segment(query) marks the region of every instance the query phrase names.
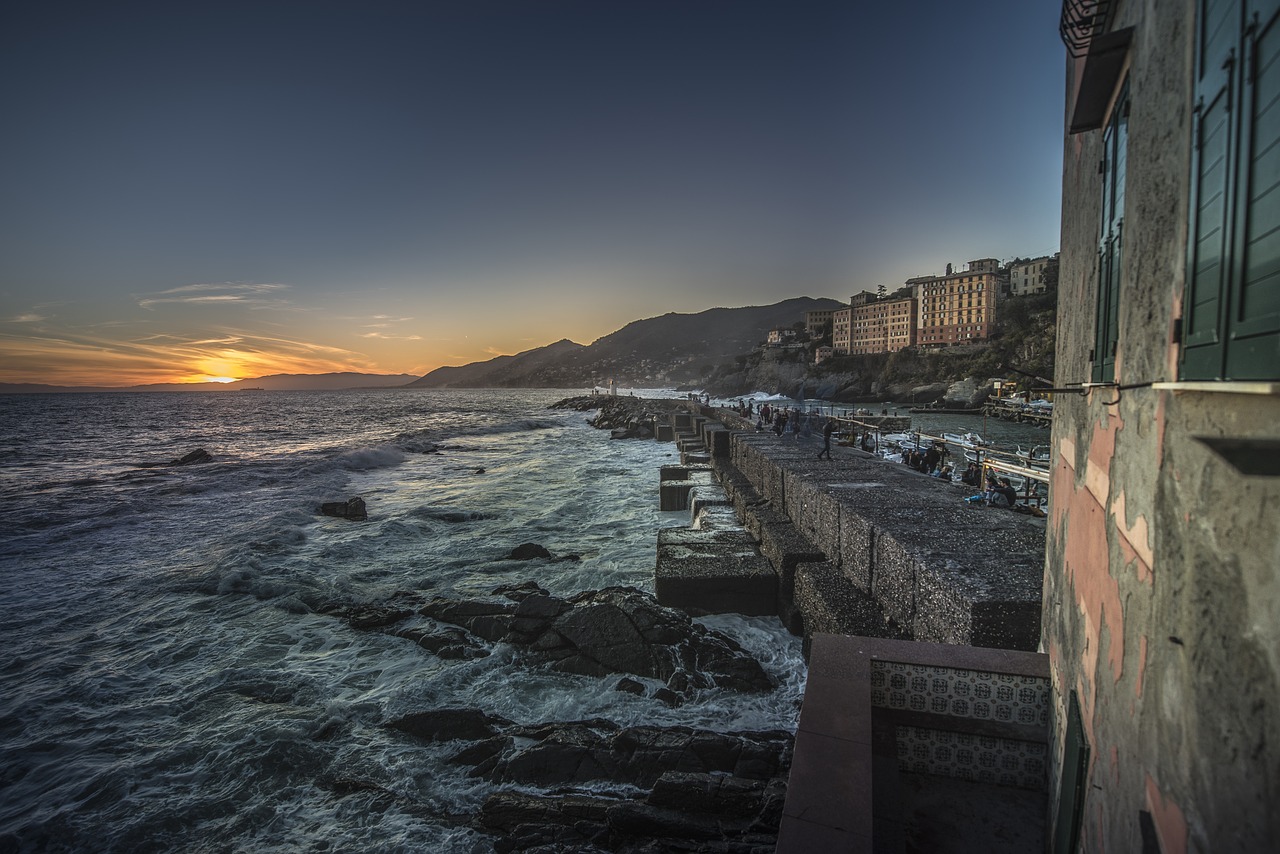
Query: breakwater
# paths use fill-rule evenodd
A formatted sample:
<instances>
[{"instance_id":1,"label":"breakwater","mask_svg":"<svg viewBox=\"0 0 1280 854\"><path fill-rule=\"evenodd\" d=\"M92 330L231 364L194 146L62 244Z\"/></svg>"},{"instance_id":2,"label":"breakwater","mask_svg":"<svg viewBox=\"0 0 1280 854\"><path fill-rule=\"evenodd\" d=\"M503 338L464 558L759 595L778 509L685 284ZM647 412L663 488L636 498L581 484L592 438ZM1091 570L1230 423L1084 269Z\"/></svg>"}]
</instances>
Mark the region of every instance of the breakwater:
<instances>
[{"instance_id":1,"label":"breakwater","mask_svg":"<svg viewBox=\"0 0 1280 854\"><path fill-rule=\"evenodd\" d=\"M664 467L659 487L663 510L689 509L690 527L659 532L655 585L660 601L696 613L776 613L795 634L829 633L1032 651L1038 646L1045 529L1043 520L964 502L965 490L849 447L833 447L833 460L816 459L822 441L760 433L732 412L689 404L658 420L654 432L660 440L670 435L682 452L680 467Z\"/></svg>"}]
</instances>

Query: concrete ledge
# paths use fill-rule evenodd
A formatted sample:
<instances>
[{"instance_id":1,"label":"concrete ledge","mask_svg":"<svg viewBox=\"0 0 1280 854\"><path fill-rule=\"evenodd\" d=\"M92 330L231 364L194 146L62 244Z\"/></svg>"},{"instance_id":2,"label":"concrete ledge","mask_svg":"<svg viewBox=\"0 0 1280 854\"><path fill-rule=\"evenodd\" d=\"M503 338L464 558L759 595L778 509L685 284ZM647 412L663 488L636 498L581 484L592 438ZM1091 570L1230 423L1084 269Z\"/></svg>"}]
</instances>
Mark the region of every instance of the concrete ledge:
<instances>
[{"instance_id":1,"label":"concrete ledge","mask_svg":"<svg viewBox=\"0 0 1280 854\"><path fill-rule=\"evenodd\" d=\"M896 625L875 600L861 591L830 562L798 564L795 572L794 589L796 607L803 616L806 643L817 633L905 639L908 635L900 626Z\"/></svg>"},{"instance_id":2,"label":"concrete ledge","mask_svg":"<svg viewBox=\"0 0 1280 854\"><path fill-rule=\"evenodd\" d=\"M696 471L690 473L687 480L669 480L660 482L660 510L665 511L688 510L688 494L694 487L702 485L710 485L713 481L713 477L710 471Z\"/></svg>"},{"instance_id":3,"label":"concrete ledge","mask_svg":"<svg viewBox=\"0 0 1280 854\"><path fill-rule=\"evenodd\" d=\"M759 532L751 532L759 540L761 553L769 559L780 576L788 579L792 577L798 564L827 561L825 555L797 531L785 515L765 510L752 513L759 522Z\"/></svg>"},{"instance_id":4,"label":"concrete ledge","mask_svg":"<svg viewBox=\"0 0 1280 854\"><path fill-rule=\"evenodd\" d=\"M655 591L660 604L680 608L693 614L736 613L747 615L774 615L777 611L777 577L768 561L757 553L746 531L712 531L672 528L660 530L655 577Z\"/></svg>"},{"instance_id":5,"label":"concrete ledge","mask_svg":"<svg viewBox=\"0 0 1280 854\"><path fill-rule=\"evenodd\" d=\"M688 480L692 472L702 471L711 472L713 468L709 465L664 465L660 467L660 482L671 480Z\"/></svg>"},{"instance_id":6,"label":"concrete ledge","mask_svg":"<svg viewBox=\"0 0 1280 854\"><path fill-rule=\"evenodd\" d=\"M692 526L694 530L713 531L742 530L735 509L730 505L720 506L714 505L700 507L693 519Z\"/></svg>"},{"instance_id":7,"label":"concrete ledge","mask_svg":"<svg viewBox=\"0 0 1280 854\"><path fill-rule=\"evenodd\" d=\"M732 506L727 494L719 485L714 484L695 486L690 492L687 500L689 507L691 519L696 518L702 508L713 506Z\"/></svg>"}]
</instances>

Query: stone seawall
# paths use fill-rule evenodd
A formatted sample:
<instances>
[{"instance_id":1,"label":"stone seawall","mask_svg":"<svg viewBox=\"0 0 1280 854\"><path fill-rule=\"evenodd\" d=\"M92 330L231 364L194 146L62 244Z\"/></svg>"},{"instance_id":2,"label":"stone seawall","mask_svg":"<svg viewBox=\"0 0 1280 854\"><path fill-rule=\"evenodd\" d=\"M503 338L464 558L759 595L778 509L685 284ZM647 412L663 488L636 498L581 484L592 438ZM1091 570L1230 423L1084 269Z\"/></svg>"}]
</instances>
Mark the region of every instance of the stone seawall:
<instances>
[{"instance_id":1,"label":"stone seawall","mask_svg":"<svg viewBox=\"0 0 1280 854\"><path fill-rule=\"evenodd\" d=\"M663 509L688 507L669 497L678 482L689 497L716 492L732 507L755 552L744 549L743 539L725 534L723 513L703 525L697 512L679 543L659 541L656 588L661 601L695 612L740 611L747 613L776 612L793 632L807 636L819 632L1025 650L1038 648L1045 529L1043 520L962 501L968 491L852 448L833 447L834 460L816 460L822 439L780 438L771 433L759 433L728 411L696 410L671 416L671 431L682 452L682 462L698 469L663 474Z\"/></svg>"}]
</instances>

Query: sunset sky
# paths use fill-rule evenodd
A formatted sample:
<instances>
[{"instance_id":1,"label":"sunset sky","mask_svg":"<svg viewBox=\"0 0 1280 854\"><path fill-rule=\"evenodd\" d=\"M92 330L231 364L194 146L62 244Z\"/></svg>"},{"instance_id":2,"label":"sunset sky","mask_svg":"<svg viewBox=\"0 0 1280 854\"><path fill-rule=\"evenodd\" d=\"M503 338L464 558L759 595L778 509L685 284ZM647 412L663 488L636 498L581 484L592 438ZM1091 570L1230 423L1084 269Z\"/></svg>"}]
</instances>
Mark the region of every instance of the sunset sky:
<instances>
[{"instance_id":1,"label":"sunset sky","mask_svg":"<svg viewBox=\"0 0 1280 854\"><path fill-rule=\"evenodd\" d=\"M14 4L0 14L0 382L112 385L339 371L416 374L566 339L588 343L638 318L808 296L840 298L977 258L1041 255L1058 250L1064 49L1056 32L1060 4L1046 0L888 3L722 0L295 1Z\"/></svg>"}]
</instances>

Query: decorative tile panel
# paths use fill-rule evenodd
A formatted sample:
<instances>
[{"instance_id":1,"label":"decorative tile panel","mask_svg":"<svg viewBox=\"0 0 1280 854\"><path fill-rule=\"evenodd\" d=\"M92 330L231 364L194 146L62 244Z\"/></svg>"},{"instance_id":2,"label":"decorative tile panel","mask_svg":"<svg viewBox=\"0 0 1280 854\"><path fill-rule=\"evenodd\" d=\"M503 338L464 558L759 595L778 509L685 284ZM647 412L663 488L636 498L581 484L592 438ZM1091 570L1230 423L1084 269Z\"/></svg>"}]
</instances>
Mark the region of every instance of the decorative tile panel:
<instances>
[{"instance_id":1,"label":"decorative tile panel","mask_svg":"<svg viewBox=\"0 0 1280 854\"><path fill-rule=\"evenodd\" d=\"M932 774L984 783L1041 790L1046 788L1047 744L905 726L897 726L896 731L899 767L903 772Z\"/></svg>"},{"instance_id":2,"label":"decorative tile panel","mask_svg":"<svg viewBox=\"0 0 1280 854\"><path fill-rule=\"evenodd\" d=\"M1043 727L1048 726L1050 688L1048 679L938 666L921 665L877 660L871 662L871 701L873 706Z\"/></svg>"}]
</instances>

